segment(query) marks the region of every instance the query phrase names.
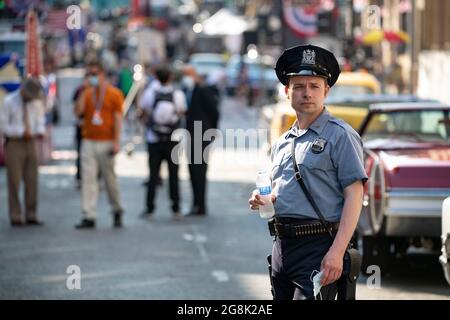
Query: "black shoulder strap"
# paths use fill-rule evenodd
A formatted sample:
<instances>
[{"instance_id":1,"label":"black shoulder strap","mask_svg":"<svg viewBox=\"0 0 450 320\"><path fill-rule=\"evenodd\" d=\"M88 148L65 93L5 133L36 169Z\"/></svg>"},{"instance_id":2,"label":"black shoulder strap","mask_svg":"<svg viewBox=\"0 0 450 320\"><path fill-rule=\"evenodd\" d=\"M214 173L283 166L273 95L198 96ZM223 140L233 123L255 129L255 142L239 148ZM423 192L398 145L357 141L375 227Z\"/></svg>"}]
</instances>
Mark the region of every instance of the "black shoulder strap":
<instances>
[{"instance_id":1,"label":"black shoulder strap","mask_svg":"<svg viewBox=\"0 0 450 320\"><path fill-rule=\"evenodd\" d=\"M296 161L295 154L295 139L293 139L291 145L291 152L293 164L293 166L295 173L295 178L300 185L305 195L318 216L322 224L327 230L331 237L333 237L332 235L332 231L330 223L326 221L318 206L317 205L309 192L303 179L301 175Z\"/></svg>"}]
</instances>

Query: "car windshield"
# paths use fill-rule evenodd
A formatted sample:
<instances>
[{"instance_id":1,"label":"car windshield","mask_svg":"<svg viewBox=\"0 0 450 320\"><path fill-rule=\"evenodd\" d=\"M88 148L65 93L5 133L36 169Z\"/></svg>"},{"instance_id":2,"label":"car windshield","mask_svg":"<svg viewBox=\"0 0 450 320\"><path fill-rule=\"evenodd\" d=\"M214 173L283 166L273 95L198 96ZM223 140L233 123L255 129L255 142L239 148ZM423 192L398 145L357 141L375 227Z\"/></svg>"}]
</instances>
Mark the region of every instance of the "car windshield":
<instances>
[{"instance_id":1,"label":"car windshield","mask_svg":"<svg viewBox=\"0 0 450 320\"><path fill-rule=\"evenodd\" d=\"M192 62L193 67L200 73L202 74L211 72L213 70L223 68L224 66L219 63L214 62L210 61L205 61L199 62L201 61L194 61L196 62Z\"/></svg>"},{"instance_id":2,"label":"car windshield","mask_svg":"<svg viewBox=\"0 0 450 320\"><path fill-rule=\"evenodd\" d=\"M363 134L363 138L365 141L377 139L393 139L411 142L440 143L450 144L450 127L449 110L406 110L386 113L377 113L372 116Z\"/></svg>"}]
</instances>

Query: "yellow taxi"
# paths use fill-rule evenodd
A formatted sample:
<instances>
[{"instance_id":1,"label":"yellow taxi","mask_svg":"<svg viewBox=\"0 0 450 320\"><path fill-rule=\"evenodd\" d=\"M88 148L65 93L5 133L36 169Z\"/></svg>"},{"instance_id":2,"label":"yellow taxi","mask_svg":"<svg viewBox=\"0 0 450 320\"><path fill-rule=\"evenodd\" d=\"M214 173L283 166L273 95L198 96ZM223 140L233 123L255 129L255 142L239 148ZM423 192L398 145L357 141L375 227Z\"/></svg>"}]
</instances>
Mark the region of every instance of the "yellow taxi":
<instances>
[{"instance_id":1,"label":"yellow taxi","mask_svg":"<svg viewBox=\"0 0 450 320\"><path fill-rule=\"evenodd\" d=\"M357 130L368 111L368 104L364 103L359 105L360 100L350 103L346 100L362 96L367 98L371 95L380 94L381 90L380 82L372 75L366 72L360 71L356 72L342 72L339 77L336 83L330 91L326 101L326 106L332 115L336 117L344 120ZM278 88L277 97L277 103L263 107L262 111L263 121L265 121L270 129L269 144L276 140L279 136L290 128L296 119L296 115L294 111L290 106L284 91L284 86L280 84Z\"/></svg>"}]
</instances>

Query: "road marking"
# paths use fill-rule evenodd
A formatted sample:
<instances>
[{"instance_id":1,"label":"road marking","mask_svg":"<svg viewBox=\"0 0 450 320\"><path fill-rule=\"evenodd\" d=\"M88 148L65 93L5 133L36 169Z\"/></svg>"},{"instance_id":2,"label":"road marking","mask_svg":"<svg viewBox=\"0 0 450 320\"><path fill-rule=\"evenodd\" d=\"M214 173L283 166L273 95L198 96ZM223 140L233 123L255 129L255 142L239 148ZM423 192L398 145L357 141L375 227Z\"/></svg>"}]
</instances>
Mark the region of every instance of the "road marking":
<instances>
[{"instance_id":1,"label":"road marking","mask_svg":"<svg viewBox=\"0 0 450 320\"><path fill-rule=\"evenodd\" d=\"M70 180L66 178L61 178L63 179L55 179L49 180L45 182L45 186L49 189L63 189L68 188L71 184L71 180Z\"/></svg>"},{"instance_id":2,"label":"road marking","mask_svg":"<svg viewBox=\"0 0 450 320\"><path fill-rule=\"evenodd\" d=\"M127 273L123 271L117 272L119 271L103 272L96 272L86 273L81 270L81 278L82 280L89 279L97 279L101 278L110 277L119 278L119 275L126 275ZM42 276L38 278L36 282L45 283L56 283L67 280L68 275L66 274L64 275L52 275Z\"/></svg>"},{"instance_id":3,"label":"road marking","mask_svg":"<svg viewBox=\"0 0 450 320\"><path fill-rule=\"evenodd\" d=\"M199 233L196 226L195 225L191 225L193 232L192 238L199 252L201 258L204 263L209 263L210 261L207 253L203 244L207 242L207 238L206 236ZM190 238L188 233L188 238Z\"/></svg>"},{"instance_id":4,"label":"road marking","mask_svg":"<svg viewBox=\"0 0 450 320\"><path fill-rule=\"evenodd\" d=\"M161 285L169 282L173 280L174 279L170 278L165 277L167 278L153 279L155 280L144 281L125 283L119 284L107 287L111 290L122 289L128 289L133 288L150 286Z\"/></svg>"},{"instance_id":5,"label":"road marking","mask_svg":"<svg viewBox=\"0 0 450 320\"><path fill-rule=\"evenodd\" d=\"M192 241L194 240L194 236L191 234L184 233L183 235L183 239L187 241Z\"/></svg>"},{"instance_id":6,"label":"road marking","mask_svg":"<svg viewBox=\"0 0 450 320\"><path fill-rule=\"evenodd\" d=\"M229 281L229 277L226 271L222 270L215 270L211 272L211 275L219 282L227 282Z\"/></svg>"}]
</instances>

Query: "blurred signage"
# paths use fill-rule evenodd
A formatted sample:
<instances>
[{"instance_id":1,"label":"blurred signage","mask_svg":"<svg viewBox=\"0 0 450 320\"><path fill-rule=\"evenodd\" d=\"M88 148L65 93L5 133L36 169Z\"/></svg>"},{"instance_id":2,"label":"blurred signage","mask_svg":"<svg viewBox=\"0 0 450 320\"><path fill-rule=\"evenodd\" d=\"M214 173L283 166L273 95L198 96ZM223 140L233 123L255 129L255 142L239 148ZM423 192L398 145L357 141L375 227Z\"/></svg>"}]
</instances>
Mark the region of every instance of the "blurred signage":
<instances>
[{"instance_id":1,"label":"blurred signage","mask_svg":"<svg viewBox=\"0 0 450 320\"><path fill-rule=\"evenodd\" d=\"M52 33L56 31L63 31L67 30L66 23L69 16L66 10L53 9L48 12L48 15L45 23L44 30L49 33Z\"/></svg>"},{"instance_id":2,"label":"blurred signage","mask_svg":"<svg viewBox=\"0 0 450 320\"><path fill-rule=\"evenodd\" d=\"M39 28L39 22L36 14L34 11L30 10L27 15L26 20L26 71L25 75L37 76L41 75L43 70L42 61L42 54L40 45Z\"/></svg>"},{"instance_id":3,"label":"blurred signage","mask_svg":"<svg viewBox=\"0 0 450 320\"><path fill-rule=\"evenodd\" d=\"M317 14L318 8L317 4L320 4L320 1L311 1L287 0L283 0L283 18L286 24L293 33L300 37L308 37L316 35L318 32L318 19Z\"/></svg>"}]
</instances>

